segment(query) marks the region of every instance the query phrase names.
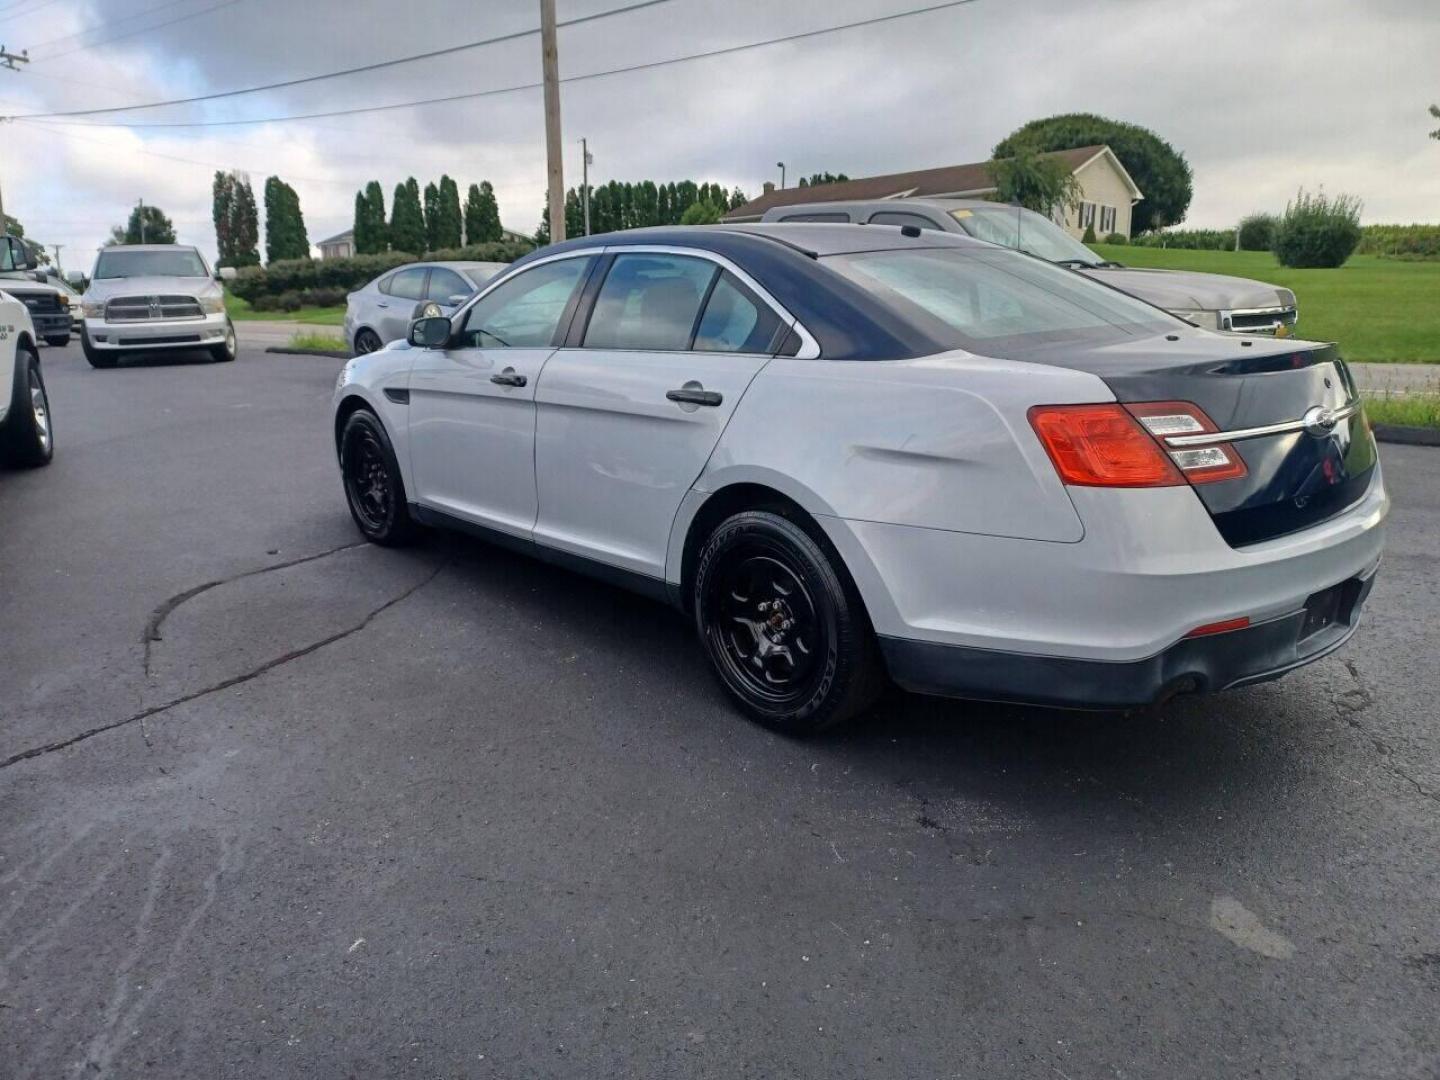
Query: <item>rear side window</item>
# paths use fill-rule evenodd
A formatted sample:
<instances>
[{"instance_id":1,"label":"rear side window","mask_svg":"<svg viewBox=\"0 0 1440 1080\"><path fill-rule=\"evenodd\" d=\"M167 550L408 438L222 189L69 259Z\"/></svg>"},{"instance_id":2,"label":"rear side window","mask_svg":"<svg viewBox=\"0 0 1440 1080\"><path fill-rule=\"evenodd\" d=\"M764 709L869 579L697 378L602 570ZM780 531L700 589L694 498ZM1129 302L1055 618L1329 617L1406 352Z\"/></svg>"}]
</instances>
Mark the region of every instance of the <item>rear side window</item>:
<instances>
[{"instance_id":1,"label":"rear side window","mask_svg":"<svg viewBox=\"0 0 1440 1080\"><path fill-rule=\"evenodd\" d=\"M847 212L809 212L807 213L799 213L783 217L779 220L786 222L805 222L816 223L820 222L839 223L850 223L850 218Z\"/></svg>"},{"instance_id":2,"label":"rear side window","mask_svg":"<svg viewBox=\"0 0 1440 1080\"><path fill-rule=\"evenodd\" d=\"M759 353L772 353L783 328L782 322L769 306L763 303L726 270L714 285L696 333L693 348L700 351Z\"/></svg>"},{"instance_id":3,"label":"rear side window","mask_svg":"<svg viewBox=\"0 0 1440 1080\"><path fill-rule=\"evenodd\" d=\"M469 297L475 290L457 272L441 267L431 268L431 274L426 293L427 298L443 304L449 303L452 296Z\"/></svg>"},{"instance_id":4,"label":"rear side window","mask_svg":"<svg viewBox=\"0 0 1440 1080\"><path fill-rule=\"evenodd\" d=\"M615 350L688 351L706 295L718 268L706 259L655 253L627 253L616 256L597 297L583 341L584 347Z\"/></svg>"},{"instance_id":5,"label":"rear side window","mask_svg":"<svg viewBox=\"0 0 1440 1080\"><path fill-rule=\"evenodd\" d=\"M551 345L566 311L586 276L593 260L589 257L576 257L543 264L521 272L493 289L471 307L466 314L463 342L466 346L483 348L540 347Z\"/></svg>"},{"instance_id":6,"label":"rear side window","mask_svg":"<svg viewBox=\"0 0 1440 1080\"><path fill-rule=\"evenodd\" d=\"M912 225L922 229L941 230L939 226L927 218L916 214L885 211L873 214L869 220L870 224L897 226Z\"/></svg>"},{"instance_id":7,"label":"rear side window","mask_svg":"<svg viewBox=\"0 0 1440 1080\"><path fill-rule=\"evenodd\" d=\"M386 281L381 283L381 290L397 298L419 300L424 296L425 277L427 270L423 266L399 270Z\"/></svg>"}]
</instances>

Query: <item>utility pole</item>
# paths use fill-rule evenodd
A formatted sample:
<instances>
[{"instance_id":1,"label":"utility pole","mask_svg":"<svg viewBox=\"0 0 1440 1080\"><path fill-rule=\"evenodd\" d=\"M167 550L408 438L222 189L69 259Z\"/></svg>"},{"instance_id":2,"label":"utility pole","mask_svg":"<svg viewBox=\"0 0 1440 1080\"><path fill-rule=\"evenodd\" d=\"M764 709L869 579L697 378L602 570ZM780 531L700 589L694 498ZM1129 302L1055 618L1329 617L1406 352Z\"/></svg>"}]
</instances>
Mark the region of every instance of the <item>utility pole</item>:
<instances>
[{"instance_id":1,"label":"utility pole","mask_svg":"<svg viewBox=\"0 0 1440 1080\"><path fill-rule=\"evenodd\" d=\"M584 235L589 236L591 231L590 222L590 191L588 183L588 166L593 163L593 157L588 150L586 138L581 138L582 150L582 191L584 222Z\"/></svg>"},{"instance_id":2,"label":"utility pole","mask_svg":"<svg viewBox=\"0 0 1440 1080\"><path fill-rule=\"evenodd\" d=\"M548 204L550 220L550 238L552 243L566 240L564 209L565 193L564 189L556 26L555 0L540 0L543 78L547 157Z\"/></svg>"},{"instance_id":3,"label":"utility pole","mask_svg":"<svg viewBox=\"0 0 1440 1080\"><path fill-rule=\"evenodd\" d=\"M54 251L56 266L56 273L63 277L63 268L61 263L60 252L62 248L67 245L61 244L52 244L51 246Z\"/></svg>"},{"instance_id":4,"label":"utility pole","mask_svg":"<svg viewBox=\"0 0 1440 1080\"><path fill-rule=\"evenodd\" d=\"M0 67L19 72L18 64L29 62L28 50L22 50L20 54L14 54L7 51L4 45L0 45ZM4 212L3 199L3 192L0 192L0 235L8 232L8 220Z\"/></svg>"},{"instance_id":5,"label":"utility pole","mask_svg":"<svg viewBox=\"0 0 1440 1080\"><path fill-rule=\"evenodd\" d=\"M785 173L785 162L777 162L777 166L781 172L781 178L780 187L783 191L785 187L786 174Z\"/></svg>"}]
</instances>

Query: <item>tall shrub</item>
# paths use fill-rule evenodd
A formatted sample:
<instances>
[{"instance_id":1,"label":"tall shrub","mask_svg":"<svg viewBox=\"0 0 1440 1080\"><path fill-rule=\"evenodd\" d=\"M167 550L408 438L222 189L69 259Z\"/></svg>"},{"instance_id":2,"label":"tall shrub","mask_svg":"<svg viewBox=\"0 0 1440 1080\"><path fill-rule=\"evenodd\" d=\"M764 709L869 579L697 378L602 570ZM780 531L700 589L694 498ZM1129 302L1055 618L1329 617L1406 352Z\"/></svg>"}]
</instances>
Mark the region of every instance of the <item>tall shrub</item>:
<instances>
[{"instance_id":1,"label":"tall shrub","mask_svg":"<svg viewBox=\"0 0 1440 1080\"><path fill-rule=\"evenodd\" d=\"M1275 215L1267 213L1256 213L1247 216L1240 221L1238 232L1238 246L1245 251L1268 251L1272 249L1275 230L1279 219Z\"/></svg>"},{"instance_id":2,"label":"tall shrub","mask_svg":"<svg viewBox=\"0 0 1440 1080\"><path fill-rule=\"evenodd\" d=\"M275 175L266 180L264 191L266 218L266 263L282 259L308 258L310 247L297 192Z\"/></svg>"},{"instance_id":3,"label":"tall shrub","mask_svg":"<svg viewBox=\"0 0 1440 1080\"><path fill-rule=\"evenodd\" d=\"M413 176L396 186L389 229L389 239L391 250L414 254L418 254L427 248L426 224L422 208L419 185Z\"/></svg>"},{"instance_id":4,"label":"tall shrub","mask_svg":"<svg viewBox=\"0 0 1440 1080\"><path fill-rule=\"evenodd\" d=\"M354 236L354 249L357 255L377 254L388 248L388 228L386 220L383 191L379 183L371 180L362 192L357 192L355 205Z\"/></svg>"},{"instance_id":5,"label":"tall shrub","mask_svg":"<svg viewBox=\"0 0 1440 1080\"><path fill-rule=\"evenodd\" d=\"M488 242L499 242L503 235L496 198L492 184L487 180L477 185L471 184L468 190L465 208L465 242L471 245Z\"/></svg>"},{"instance_id":6,"label":"tall shrub","mask_svg":"<svg viewBox=\"0 0 1440 1080\"><path fill-rule=\"evenodd\" d=\"M1275 231L1273 242L1274 253L1282 265L1294 268L1332 268L1342 266L1358 245L1362 235L1359 220L1362 204L1358 198L1348 195L1328 196L1322 191L1311 195L1302 188L1288 205Z\"/></svg>"}]
</instances>

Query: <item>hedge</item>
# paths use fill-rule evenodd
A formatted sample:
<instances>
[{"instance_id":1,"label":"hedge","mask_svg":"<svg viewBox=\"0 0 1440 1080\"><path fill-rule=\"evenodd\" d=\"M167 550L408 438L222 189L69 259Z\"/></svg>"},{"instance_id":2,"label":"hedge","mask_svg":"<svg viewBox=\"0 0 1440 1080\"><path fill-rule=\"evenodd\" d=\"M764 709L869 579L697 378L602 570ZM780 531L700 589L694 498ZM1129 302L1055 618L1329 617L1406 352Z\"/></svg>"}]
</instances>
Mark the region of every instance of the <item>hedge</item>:
<instances>
[{"instance_id":1,"label":"hedge","mask_svg":"<svg viewBox=\"0 0 1440 1080\"><path fill-rule=\"evenodd\" d=\"M340 298L332 303L343 302L344 293L360 287L387 271L420 258L408 253L393 251L347 258L278 260L265 267L248 267L240 270L229 286L231 292L261 310L275 310L269 301L293 293L301 295L322 290L338 292ZM511 262L532 250L534 245L521 241L500 241L466 248L425 253L424 260ZM311 302L306 301L295 306L306 306Z\"/></svg>"},{"instance_id":2,"label":"hedge","mask_svg":"<svg viewBox=\"0 0 1440 1080\"><path fill-rule=\"evenodd\" d=\"M1428 224L1413 224L1409 225L1374 225L1362 226L1358 253L1384 256L1401 259L1432 260L1440 259L1440 225Z\"/></svg>"},{"instance_id":3,"label":"hedge","mask_svg":"<svg viewBox=\"0 0 1440 1080\"><path fill-rule=\"evenodd\" d=\"M1235 230L1193 229L1174 229L1163 231L1146 233L1133 238L1132 244L1144 247L1195 250L1234 250L1236 237Z\"/></svg>"}]
</instances>

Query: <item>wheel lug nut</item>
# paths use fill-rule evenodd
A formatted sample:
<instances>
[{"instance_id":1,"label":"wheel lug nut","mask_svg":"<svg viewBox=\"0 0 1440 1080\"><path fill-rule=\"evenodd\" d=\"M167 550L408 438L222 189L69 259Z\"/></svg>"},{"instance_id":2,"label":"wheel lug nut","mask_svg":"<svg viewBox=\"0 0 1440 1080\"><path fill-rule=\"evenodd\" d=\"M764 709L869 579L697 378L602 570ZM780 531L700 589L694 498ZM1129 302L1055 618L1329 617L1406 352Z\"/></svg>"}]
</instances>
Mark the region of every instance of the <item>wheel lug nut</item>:
<instances>
[{"instance_id":1,"label":"wheel lug nut","mask_svg":"<svg viewBox=\"0 0 1440 1080\"><path fill-rule=\"evenodd\" d=\"M768 602L761 601L758 605L758 610L762 612L768 611L770 606Z\"/></svg>"},{"instance_id":2,"label":"wheel lug nut","mask_svg":"<svg viewBox=\"0 0 1440 1080\"><path fill-rule=\"evenodd\" d=\"M781 622L780 629L783 631L787 631L791 629L792 625L792 620L786 619Z\"/></svg>"}]
</instances>

